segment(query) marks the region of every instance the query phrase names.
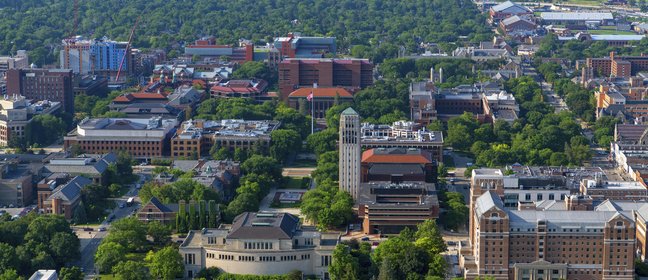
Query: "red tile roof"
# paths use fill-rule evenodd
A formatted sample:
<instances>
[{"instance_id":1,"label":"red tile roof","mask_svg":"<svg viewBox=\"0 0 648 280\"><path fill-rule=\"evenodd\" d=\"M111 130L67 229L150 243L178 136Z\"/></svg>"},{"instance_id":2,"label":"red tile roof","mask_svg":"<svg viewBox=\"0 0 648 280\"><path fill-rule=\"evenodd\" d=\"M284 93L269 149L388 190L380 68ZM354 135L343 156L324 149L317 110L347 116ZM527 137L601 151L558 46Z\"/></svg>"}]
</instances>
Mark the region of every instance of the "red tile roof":
<instances>
[{"instance_id":1,"label":"red tile roof","mask_svg":"<svg viewBox=\"0 0 648 280\"><path fill-rule=\"evenodd\" d=\"M361 161L364 163L384 163L409 164L413 163L424 164L431 163L433 162L430 156L429 152L422 151L418 154L376 154L375 149L371 149L363 152Z\"/></svg>"},{"instance_id":2,"label":"red tile roof","mask_svg":"<svg viewBox=\"0 0 648 280\"><path fill-rule=\"evenodd\" d=\"M327 88L318 88L314 89L311 87L303 87L305 88L300 88L296 90L289 94L289 97L306 97L314 90L314 98L321 97L335 97L337 92L340 97L347 98L353 98L352 94L347 90L343 88L339 87Z\"/></svg>"}]
</instances>

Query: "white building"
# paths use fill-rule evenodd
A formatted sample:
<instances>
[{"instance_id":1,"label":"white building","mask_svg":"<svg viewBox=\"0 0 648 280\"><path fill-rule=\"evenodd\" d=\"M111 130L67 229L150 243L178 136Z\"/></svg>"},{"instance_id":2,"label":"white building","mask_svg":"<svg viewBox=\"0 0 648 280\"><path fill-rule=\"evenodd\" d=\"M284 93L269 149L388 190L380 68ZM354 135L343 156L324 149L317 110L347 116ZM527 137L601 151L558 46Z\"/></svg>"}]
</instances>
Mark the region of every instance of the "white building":
<instances>
[{"instance_id":1,"label":"white building","mask_svg":"<svg viewBox=\"0 0 648 280\"><path fill-rule=\"evenodd\" d=\"M57 270L38 270L28 279L31 280L56 280L58 279L58 275L56 271Z\"/></svg>"},{"instance_id":2,"label":"white building","mask_svg":"<svg viewBox=\"0 0 648 280\"><path fill-rule=\"evenodd\" d=\"M339 138L339 188L350 193L355 200L358 196L360 184L361 162L361 136L360 117L356 111L349 107L341 113L340 117Z\"/></svg>"},{"instance_id":3,"label":"white building","mask_svg":"<svg viewBox=\"0 0 648 280\"><path fill-rule=\"evenodd\" d=\"M328 279L328 267L331 263L333 250L340 240L340 235L336 233L322 233L312 228L302 227L299 222L299 218L291 214L285 213L261 213L245 212L235 218L232 225L222 225L217 229L205 229L198 231L191 231L179 249L184 260L185 268L184 277L191 279L202 269L212 267L217 267L225 272L235 274L269 275L286 274L297 269L306 275L314 275L323 279Z\"/></svg>"},{"instance_id":4,"label":"white building","mask_svg":"<svg viewBox=\"0 0 648 280\"><path fill-rule=\"evenodd\" d=\"M6 146L9 144L11 137L25 137L26 127L32 120L34 116L41 114L51 114L61 109L61 102L40 101L32 103L32 101L27 99L23 96L13 96L11 97L6 95L2 98L0 98L0 146Z\"/></svg>"}]
</instances>

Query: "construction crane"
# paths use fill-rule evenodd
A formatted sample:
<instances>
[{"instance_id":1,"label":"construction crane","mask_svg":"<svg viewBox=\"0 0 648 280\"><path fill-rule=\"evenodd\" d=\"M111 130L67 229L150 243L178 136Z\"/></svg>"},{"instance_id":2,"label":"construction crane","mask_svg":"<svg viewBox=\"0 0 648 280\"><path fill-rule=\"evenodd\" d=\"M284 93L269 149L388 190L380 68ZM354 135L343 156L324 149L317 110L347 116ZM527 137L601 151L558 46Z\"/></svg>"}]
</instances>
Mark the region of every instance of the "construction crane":
<instances>
[{"instance_id":1,"label":"construction crane","mask_svg":"<svg viewBox=\"0 0 648 280\"><path fill-rule=\"evenodd\" d=\"M78 26L79 9L79 5L78 0L74 0L74 17L72 33L70 34L69 38L73 38L78 34L76 34Z\"/></svg>"},{"instance_id":2,"label":"construction crane","mask_svg":"<svg viewBox=\"0 0 648 280\"><path fill-rule=\"evenodd\" d=\"M115 82L119 81L119 77L120 77L123 66L124 63L126 58L129 54L130 46L131 45L135 30L141 17L141 16L136 19L134 26L132 27L125 51L125 52L120 63Z\"/></svg>"}]
</instances>

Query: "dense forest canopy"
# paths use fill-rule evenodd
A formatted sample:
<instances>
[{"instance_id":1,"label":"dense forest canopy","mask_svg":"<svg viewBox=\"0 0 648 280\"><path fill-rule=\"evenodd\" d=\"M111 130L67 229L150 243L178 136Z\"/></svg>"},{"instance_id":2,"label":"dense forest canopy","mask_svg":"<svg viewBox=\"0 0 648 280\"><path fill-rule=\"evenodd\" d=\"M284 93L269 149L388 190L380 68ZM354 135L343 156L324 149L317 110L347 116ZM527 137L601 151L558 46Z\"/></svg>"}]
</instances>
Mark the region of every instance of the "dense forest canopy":
<instances>
[{"instance_id":1,"label":"dense forest canopy","mask_svg":"<svg viewBox=\"0 0 648 280\"><path fill-rule=\"evenodd\" d=\"M463 36L474 42L487 39L491 34L473 3L467 0L366 0L362 1L350 0L329 1L325 0L244 0L224 1L202 0L79 0L77 34L95 37L107 36L117 40L127 40L131 29L137 18L142 16L134 39L134 48L169 48L182 46L182 42L190 42L201 36L215 35L221 43L235 44L241 37L260 43L293 31L312 36L336 36L339 52L348 53L352 46L359 45L391 49L402 46L413 51L420 42L453 42ZM62 39L72 33L74 22L74 0L0 0L0 54L14 53L19 49L31 50L30 54L36 63L51 63L57 58L56 50Z\"/></svg>"}]
</instances>

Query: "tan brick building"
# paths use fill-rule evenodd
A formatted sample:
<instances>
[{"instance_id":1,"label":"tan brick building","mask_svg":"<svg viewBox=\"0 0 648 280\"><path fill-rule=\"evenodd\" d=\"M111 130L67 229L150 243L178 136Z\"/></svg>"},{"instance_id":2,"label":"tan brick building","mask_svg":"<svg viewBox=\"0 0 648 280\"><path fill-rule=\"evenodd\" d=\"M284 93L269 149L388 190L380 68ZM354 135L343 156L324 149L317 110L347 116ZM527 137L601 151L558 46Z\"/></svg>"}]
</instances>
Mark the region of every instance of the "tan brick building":
<instances>
[{"instance_id":1,"label":"tan brick building","mask_svg":"<svg viewBox=\"0 0 648 280\"><path fill-rule=\"evenodd\" d=\"M494 192L488 191L475 200L471 229L471 247L462 249L465 278L469 280L481 275L488 275L498 279L530 280L535 279L567 280L624 279L634 279L635 228L635 219L632 211L607 211L607 209L587 210L560 210L538 211L533 209L517 210L510 210L505 207L500 197ZM564 202L569 204L570 200Z\"/></svg>"}]
</instances>

